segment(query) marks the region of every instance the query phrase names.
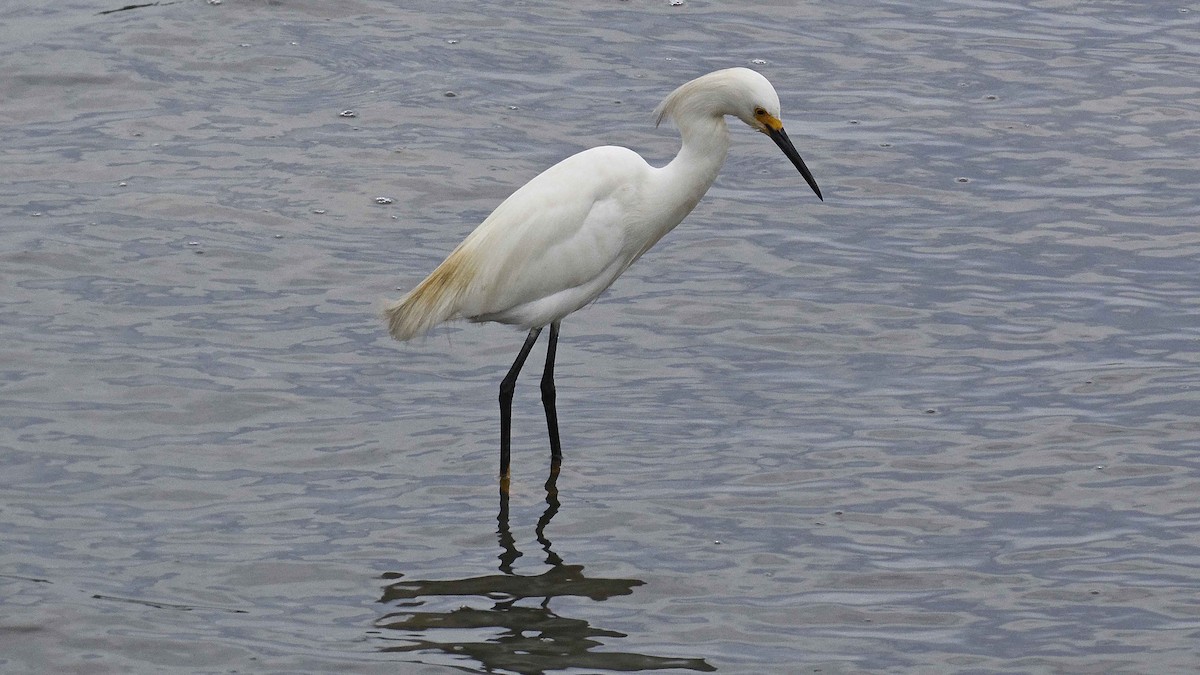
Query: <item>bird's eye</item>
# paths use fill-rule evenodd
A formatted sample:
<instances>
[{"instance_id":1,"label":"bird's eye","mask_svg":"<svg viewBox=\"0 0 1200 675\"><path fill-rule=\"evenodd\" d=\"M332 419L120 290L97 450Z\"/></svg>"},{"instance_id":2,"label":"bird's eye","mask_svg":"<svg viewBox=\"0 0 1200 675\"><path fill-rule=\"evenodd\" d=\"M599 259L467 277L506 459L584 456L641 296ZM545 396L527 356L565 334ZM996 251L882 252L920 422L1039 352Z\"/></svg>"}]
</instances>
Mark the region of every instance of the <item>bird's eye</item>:
<instances>
[{"instance_id":1,"label":"bird's eye","mask_svg":"<svg viewBox=\"0 0 1200 675\"><path fill-rule=\"evenodd\" d=\"M754 111L756 116L761 117L767 115L767 111L761 107L756 107Z\"/></svg>"}]
</instances>

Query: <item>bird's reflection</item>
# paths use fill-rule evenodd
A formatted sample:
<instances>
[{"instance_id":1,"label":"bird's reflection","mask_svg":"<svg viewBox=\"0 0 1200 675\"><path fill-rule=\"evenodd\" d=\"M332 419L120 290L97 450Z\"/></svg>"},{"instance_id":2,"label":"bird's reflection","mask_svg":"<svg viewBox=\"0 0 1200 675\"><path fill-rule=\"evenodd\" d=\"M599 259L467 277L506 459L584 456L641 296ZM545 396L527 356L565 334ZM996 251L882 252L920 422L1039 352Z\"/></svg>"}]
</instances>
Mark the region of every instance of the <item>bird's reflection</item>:
<instances>
[{"instance_id":1,"label":"bird's reflection","mask_svg":"<svg viewBox=\"0 0 1200 675\"><path fill-rule=\"evenodd\" d=\"M479 664L474 670L539 674L549 671L575 668L626 672L659 669L685 669L708 672L716 670L702 659L671 658L617 651L593 651L602 638L624 638L626 634L594 627L586 620L560 616L549 605L557 597L583 597L596 601L629 594L645 582L635 579L586 578L583 565L567 565L554 550L545 530L560 508L556 483L560 466L555 462L545 486L547 505L535 528L536 538L545 553L548 570L538 575L516 575L512 566L521 556L510 528L507 484L501 484L497 534L500 546L499 569L501 573L454 580L403 580L386 585L380 602L403 610L390 612L375 622L387 644L382 652L442 653ZM440 597L455 599L454 608L442 611L417 611ZM401 575L393 573L384 578L397 579Z\"/></svg>"}]
</instances>

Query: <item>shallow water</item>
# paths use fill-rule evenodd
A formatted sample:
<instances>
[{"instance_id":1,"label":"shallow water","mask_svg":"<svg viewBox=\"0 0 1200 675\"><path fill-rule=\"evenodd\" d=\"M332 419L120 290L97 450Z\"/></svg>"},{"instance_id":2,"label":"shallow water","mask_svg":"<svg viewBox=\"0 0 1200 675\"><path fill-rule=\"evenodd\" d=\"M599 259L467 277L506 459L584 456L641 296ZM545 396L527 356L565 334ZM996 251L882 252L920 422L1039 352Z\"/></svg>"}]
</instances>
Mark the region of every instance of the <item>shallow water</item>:
<instances>
[{"instance_id":1,"label":"shallow water","mask_svg":"<svg viewBox=\"0 0 1200 675\"><path fill-rule=\"evenodd\" d=\"M1200 7L1148 2L767 4L624 2L585 7L536 2L514 4L189 0L100 14L123 3L17 1L0 13L0 285L0 670L7 672L1107 672L1185 672L1200 662L1200 299L1198 202ZM788 128L827 197L819 203L770 142L740 128L723 175L693 215L592 306L564 322L557 372L565 465L547 488L548 450L534 375L518 386L511 498L498 498L495 390L522 337L503 326L451 326L416 344L391 343L374 314L377 301L413 284L514 187L565 155L591 145L621 142L662 163L677 147L673 130L654 129L650 111L678 83L733 64L760 68L780 89Z\"/></svg>"}]
</instances>

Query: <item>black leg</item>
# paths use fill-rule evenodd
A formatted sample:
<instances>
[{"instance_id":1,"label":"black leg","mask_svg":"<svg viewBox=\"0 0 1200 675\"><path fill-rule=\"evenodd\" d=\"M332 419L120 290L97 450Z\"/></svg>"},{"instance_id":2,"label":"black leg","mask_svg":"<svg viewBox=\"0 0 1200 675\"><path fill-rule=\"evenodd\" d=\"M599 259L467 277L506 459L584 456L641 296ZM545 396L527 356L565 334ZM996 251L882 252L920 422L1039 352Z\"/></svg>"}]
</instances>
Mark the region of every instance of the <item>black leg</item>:
<instances>
[{"instance_id":1,"label":"black leg","mask_svg":"<svg viewBox=\"0 0 1200 675\"><path fill-rule=\"evenodd\" d=\"M541 383L542 400L545 409L550 440L552 459L552 467L556 474L562 456L555 403L556 393L553 378L553 373L560 323L556 321L550 324L546 362Z\"/></svg>"},{"instance_id":2,"label":"black leg","mask_svg":"<svg viewBox=\"0 0 1200 675\"><path fill-rule=\"evenodd\" d=\"M501 445L500 474L502 481L509 476L512 402L516 381L521 369L542 329L538 327L530 330L523 346L507 374L500 384L499 397L501 416Z\"/></svg>"}]
</instances>

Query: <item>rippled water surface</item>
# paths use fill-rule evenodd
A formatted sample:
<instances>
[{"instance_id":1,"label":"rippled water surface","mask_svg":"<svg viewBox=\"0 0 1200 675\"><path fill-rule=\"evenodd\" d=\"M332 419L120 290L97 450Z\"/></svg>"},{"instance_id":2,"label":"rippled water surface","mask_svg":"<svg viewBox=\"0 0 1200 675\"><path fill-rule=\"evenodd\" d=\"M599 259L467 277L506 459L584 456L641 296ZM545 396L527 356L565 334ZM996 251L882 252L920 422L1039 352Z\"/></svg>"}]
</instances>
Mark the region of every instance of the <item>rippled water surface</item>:
<instances>
[{"instance_id":1,"label":"rippled water surface","mask_svg":"<svg viewBox=\"0 0 1200 675\"><path fill-rule=\"evenodd\" d=\"M1188 673L1200 662L1200 80L1200 6L1159 2L722 3L718 2L491 3L348 1L183 0L127 9L113 3L13 1L0 14L0 671L17 673L232 672L957 672ZM592 144L623 143L662 164L678 147L672 128L654 128L651 110L672 87L712 69L737 65L759 68L780 90L788 129L826 194L819 203L771 142L737 125L729 161L704 203L595 304L565 321L558 362L558 402L566 460L553 481L535 374L517 387L512 495L498 497L496 385L522 341L510 327L453 325L414 345L391 342L375 315L379 301L412 285L511 190L560 158Z\"/></svg>"}]
</instances>

